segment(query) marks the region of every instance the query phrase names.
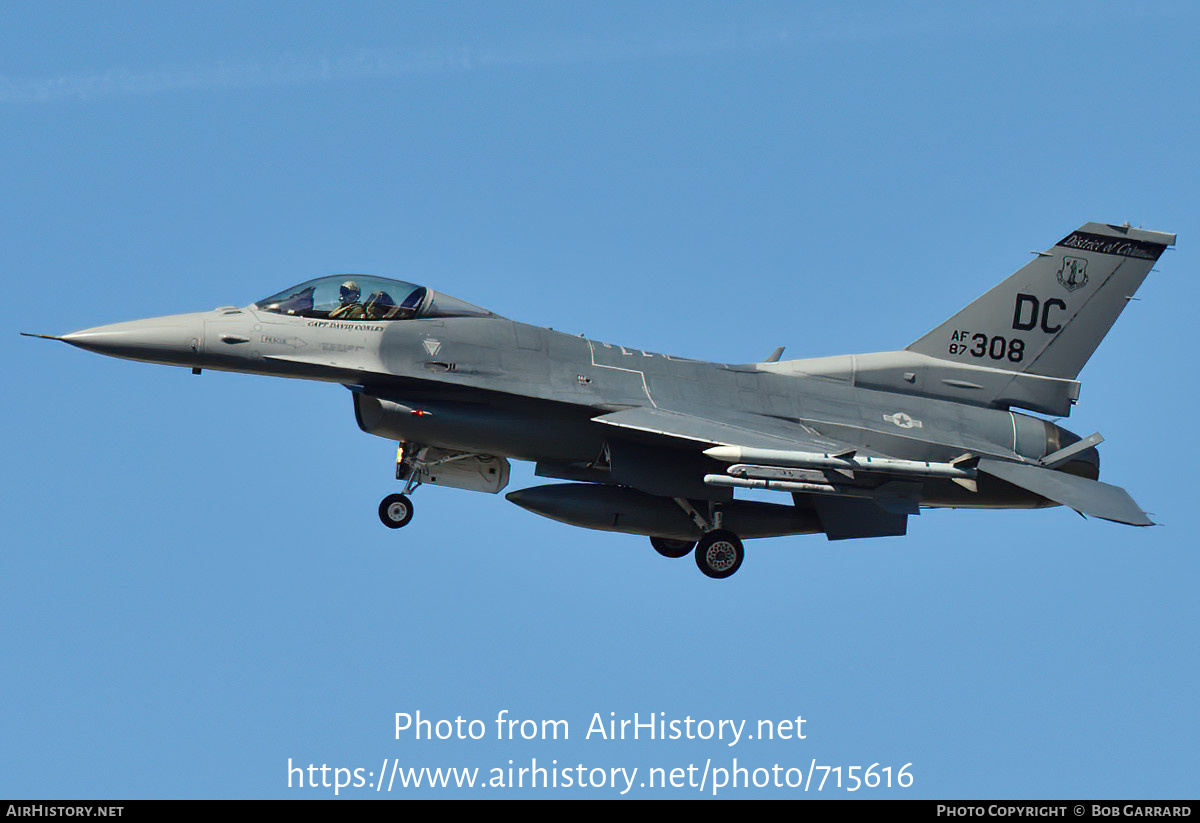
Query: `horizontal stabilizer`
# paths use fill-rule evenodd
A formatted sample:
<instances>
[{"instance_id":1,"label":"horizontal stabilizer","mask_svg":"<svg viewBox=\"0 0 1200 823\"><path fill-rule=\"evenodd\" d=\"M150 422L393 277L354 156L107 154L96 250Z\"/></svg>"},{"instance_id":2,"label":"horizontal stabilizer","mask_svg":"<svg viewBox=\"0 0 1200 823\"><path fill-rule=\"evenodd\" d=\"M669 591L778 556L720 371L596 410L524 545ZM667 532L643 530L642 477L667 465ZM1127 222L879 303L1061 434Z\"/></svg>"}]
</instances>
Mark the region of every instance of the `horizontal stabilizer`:
<instances>
[{"instance_id":1,"label":"horizontal stabilizer","mask_svg":"<svg viewBox=\"0 0 1200 823\"><path fill-rule=\"evenodd\" d=\"M1156 525L1138 506L1124 489L1097 481L1037 466L985 459L980 461L978 470L1077 511L1082 514L1136 526Z\"/></svg>"}]
</instances>

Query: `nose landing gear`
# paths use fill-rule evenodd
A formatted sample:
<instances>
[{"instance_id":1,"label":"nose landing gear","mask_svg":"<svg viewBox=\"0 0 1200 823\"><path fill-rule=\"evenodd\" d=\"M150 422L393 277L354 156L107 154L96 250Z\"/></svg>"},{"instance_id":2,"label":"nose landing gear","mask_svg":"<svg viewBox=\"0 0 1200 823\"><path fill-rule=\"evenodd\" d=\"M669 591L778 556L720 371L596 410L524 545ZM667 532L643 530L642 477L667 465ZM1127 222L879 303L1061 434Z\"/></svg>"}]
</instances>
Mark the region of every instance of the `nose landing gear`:
<instances>
[{"instance_id":1,"label":"nose landing gear","mask_svg":"<svg viewBox=\"0 0 1200 823\"><path fill-rule=\"evenodd\" d=\"M389 528L397 529L407 525L413 518L413 507L410 499L404 494L391 494L384 498L380 503L378 511L381 522Z\"/></svg>"},{"instance_id":2,"label":"nose landing gear","mask_svg":"<svg viewBox=\"0 0 1200 823\"><path fill-rule=\"evenodd\" d=\"M419 468L420 450L414 455L407 454L404 442L397 445L396 460L396 480L406 480L403 493L391 494L385 497L379 504L378 513L381 522L388 528L399 529L409 524L413 517L414 507L409 497L421 484L421 472Z\"/></svg>"}]
</instances>

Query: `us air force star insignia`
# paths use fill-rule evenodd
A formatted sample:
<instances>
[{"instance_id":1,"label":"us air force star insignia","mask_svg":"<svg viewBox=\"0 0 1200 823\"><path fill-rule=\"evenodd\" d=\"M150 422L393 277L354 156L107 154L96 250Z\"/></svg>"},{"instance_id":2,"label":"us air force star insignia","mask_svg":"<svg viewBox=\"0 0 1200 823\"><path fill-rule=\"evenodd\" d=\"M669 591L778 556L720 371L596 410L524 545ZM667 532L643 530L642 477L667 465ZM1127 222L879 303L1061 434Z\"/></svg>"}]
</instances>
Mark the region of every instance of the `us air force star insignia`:
<instances>
[{"instance_id":1,"label":"us air force star insignia","mask_svg":"<svg viewBox=\"0 0 1200 823\"><path fill-rule=\"evenodd\" d=\"M899 427L907 429L916 428L921 428L923 425L921 421L915 419L903 412L898 412L894 414L883 415L885 421L890 422Z\"/></svg>"},{"instance_id":2,"label":"us air force star insignia","mask_svg":"<svg viewBox=\"0 0 1200 823\"><path fill-rule=\"evenodd\" d=\"M428 338L423 341L423 345L429 356L436 356L436 355L440 349L441 343L437 339Z\"/></svg>"}]
</instances>

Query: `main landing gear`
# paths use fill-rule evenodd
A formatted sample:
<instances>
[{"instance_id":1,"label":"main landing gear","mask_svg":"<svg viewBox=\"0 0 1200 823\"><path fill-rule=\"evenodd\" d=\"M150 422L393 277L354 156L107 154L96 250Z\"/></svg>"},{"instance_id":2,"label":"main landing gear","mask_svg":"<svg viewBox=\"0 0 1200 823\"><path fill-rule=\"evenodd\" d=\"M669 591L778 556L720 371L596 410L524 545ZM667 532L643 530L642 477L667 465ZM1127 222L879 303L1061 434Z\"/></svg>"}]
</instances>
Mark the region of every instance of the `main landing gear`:
<instances>
[{"instance_id":1,"label":"main landing gear","mask_svg":"<svg viewBox=\"0 0 1200 823\"><path fill-rule=\"evenodd\" d=\"M710 578L723 579L732 576L740 567L744 559L744 548L741 540L736 534L722 528L723 515L718 505L711 505L709 518L704 516L686 499L676 497L676 502L691 518L704 533L698 543L662 537L650 537L651 544L658 553L668 558L681 558L694 551L694 558L700 571Z\"/></svg>"},{"instance_id":2,"label":"main landing gear","mask_svg":"<svg viewBox=\"0 0 1200 823\"><path fill-rule=\"evenodd\" d=\"M714 530L704 535L698 543L694 554L697 565L701 572L710 578L721 579L729 577L739 569L744 559L744 548L740 539L734 533L724 530Z\"/></svg>"},{"instance_id":3,"label":"main landing gear","mask_svg":"<svg viewBox=\"0 0 1200 823\"><path fill-rule=\"evenodd\" d=\"M714 530L705 534L698 543L674 539L655 537L650 538L651 545L660 555L670 558L681 558L694 551L694 557L697 565L701 572L710 578L723 579L733 575L740 567L744 559L744 548L742 542L734 533L724 530Z\"/></svg>"},{"instance_id":4,"label":"main landing gear","mask_svg":"<svg viewBox=\"0 0 1200 823\"><path fill-rule=\"evenodd\" d=\"M654 537L650 537L651 546L661 555L668 558L680 558L684 557L692 551L696 544L695 542L666 538Z\"/></svg>"}]
</instances>

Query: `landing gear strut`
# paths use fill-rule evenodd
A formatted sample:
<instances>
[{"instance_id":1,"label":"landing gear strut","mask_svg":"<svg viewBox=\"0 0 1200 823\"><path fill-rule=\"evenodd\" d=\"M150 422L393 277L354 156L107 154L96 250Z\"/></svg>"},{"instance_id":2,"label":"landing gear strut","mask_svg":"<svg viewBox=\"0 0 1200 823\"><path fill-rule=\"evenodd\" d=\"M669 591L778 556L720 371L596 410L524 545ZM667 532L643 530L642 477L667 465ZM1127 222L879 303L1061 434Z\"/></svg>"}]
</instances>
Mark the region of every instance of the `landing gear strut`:
<instances>
[{"instance_id":1,"label":"landing gear strut","mask_svg":"<svg viewBox=\"0 0 1200 823\"><path fill-rule=\"evenodd\" d=\"M421 484L421 473L417 468L414 461L420 457L420 449L416 455L406 454L406 444L400 443L397 448L396 457L396 479L405 481L403 493L387 495L379 505L378 512L381 522L389 528L396 529L404 527L412 520L414 511L413 505L408 495L413 493Z\"/></svg>"},{"instance_id":2,"label":"landing gear strut","mask_svg":"<svg viewBox=\"0 0 1200 823\"><path fill-rule=\"evenodd\" d=\"M723 528L724 514L720 505L710 503L708 518L696 509L689 500L675 497L675 502L683 509L704 534L694 549L694 557L700 571L710 578L721 579L729 577L739 569L744 559L744 548L739 536ZM665 553L653 539L652 543L660 552ZM681 541L666 541L674 544ZM684 556L679 554L670 556Z\"/></svg>"}]
</instances>

